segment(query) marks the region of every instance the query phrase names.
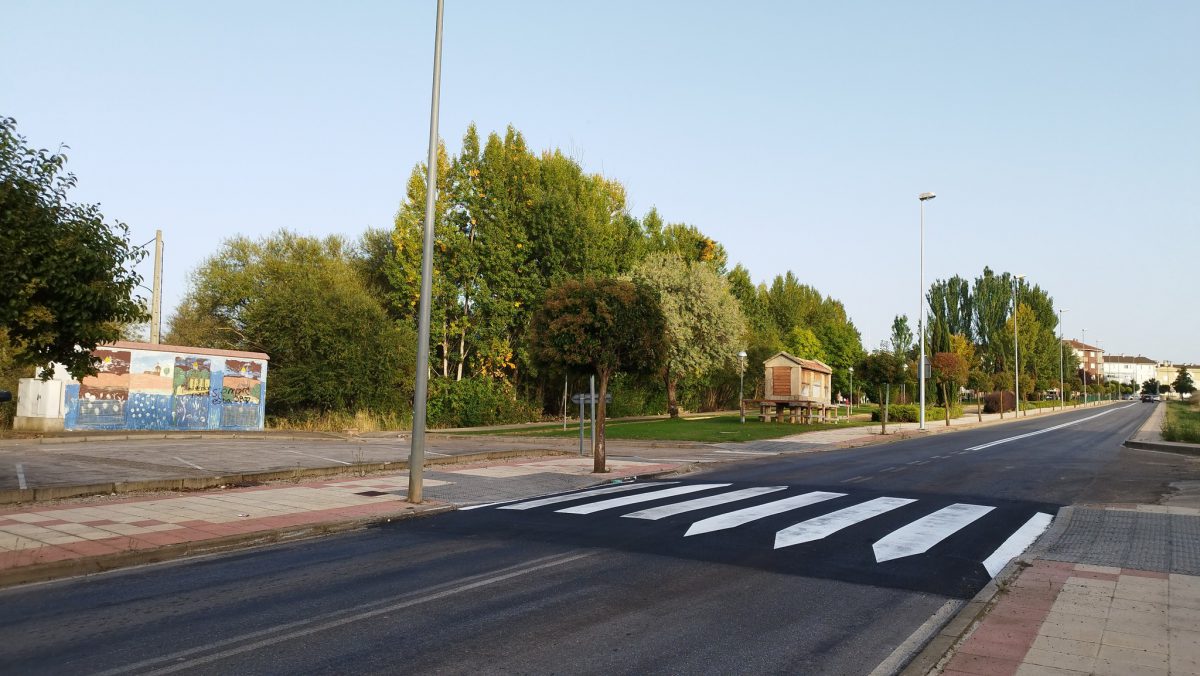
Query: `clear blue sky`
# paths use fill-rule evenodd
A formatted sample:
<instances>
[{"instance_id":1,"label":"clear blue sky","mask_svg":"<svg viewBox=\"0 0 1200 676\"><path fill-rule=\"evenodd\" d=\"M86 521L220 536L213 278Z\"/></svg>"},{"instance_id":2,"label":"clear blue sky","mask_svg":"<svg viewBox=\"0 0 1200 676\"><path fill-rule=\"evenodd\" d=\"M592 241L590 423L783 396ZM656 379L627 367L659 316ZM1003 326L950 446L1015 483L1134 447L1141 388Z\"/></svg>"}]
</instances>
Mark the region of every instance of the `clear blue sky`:
<instances>
[{"instance_id":1,"label":"clear blue sky","mask_svg":"<svg viewBox=\"0 0 1200 676\"><path fill-rule=\"evenodd\" d=\"M926 222L926 279L978 275L984 266L1026 274L1068 309L1065 332L1111 351L1200 363L1200 2L649 3L496 2L448 0L445 17L441 132L453 152L471 120L484 132L515 124L534 148L561 147L586 167L624 182L635 215L657 206L667 220L690 222L717 240L761 282L787 270L843 302L871 347L886 337L894 313L918 313L918 192L936 191ZM129 223L138 244L165 230L165 314L180 300L195 264L234 234L260 235L284 227L304 233L357 235L369 226L390 227L411 168L426 155L435 3L424 2L276 3L49 2L4 0L0 107L38 147L67 142L80 200L100 202L107 216Z\"/></svg>"}]
</instances>

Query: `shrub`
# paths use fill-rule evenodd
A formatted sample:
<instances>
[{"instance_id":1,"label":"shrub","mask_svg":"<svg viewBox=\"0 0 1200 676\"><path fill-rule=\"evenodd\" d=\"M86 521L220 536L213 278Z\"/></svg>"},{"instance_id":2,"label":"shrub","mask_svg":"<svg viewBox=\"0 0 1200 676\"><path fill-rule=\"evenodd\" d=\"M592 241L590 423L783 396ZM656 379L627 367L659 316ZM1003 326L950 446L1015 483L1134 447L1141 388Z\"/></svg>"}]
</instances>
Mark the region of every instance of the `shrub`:
<instances>
[{"instance_id":1,"label":"shrub","mask_svg":"<svg viewBox=\"0 0 1200 676\"><path fill-rule=\"evenodd\" d=\"M518 397L511 385L505 382L487 378L467 378L456 381L444 378L437 378L430 381L427 409L427 420L430 428L442 428L472 427L534 421L541 419L539 407Z\"/></svg>"},{"instance_id":2,"label":"shrub","mask_svg":"<svg viewBox=\"0 0 1200 676\"><path fill-rule=\"evenodd\" d=\"M919 422L919 406L912 404L901 404L888 406L888 422ZM941 420L945 420L945 408L936 406L926 406L926 422ZM954 418L962 416L962 404L956 404L951 407L950 417ZM872 412L871 420L879 423L882 419L882 406L880 408Z\"/></svg>"},{"instance_id":3,"label":"shrub","mask_svg":"<svg viewBox=\"0 0 1200 676\"><path fill-rule=\"evenodd\" d=\"M1001 398L1003 398L1003 411L1014 411L1016 401L1014 393L1009 391L993 392L984 395L984 413L996 413L1001 411Z\"/></svg>"}]
</instances>

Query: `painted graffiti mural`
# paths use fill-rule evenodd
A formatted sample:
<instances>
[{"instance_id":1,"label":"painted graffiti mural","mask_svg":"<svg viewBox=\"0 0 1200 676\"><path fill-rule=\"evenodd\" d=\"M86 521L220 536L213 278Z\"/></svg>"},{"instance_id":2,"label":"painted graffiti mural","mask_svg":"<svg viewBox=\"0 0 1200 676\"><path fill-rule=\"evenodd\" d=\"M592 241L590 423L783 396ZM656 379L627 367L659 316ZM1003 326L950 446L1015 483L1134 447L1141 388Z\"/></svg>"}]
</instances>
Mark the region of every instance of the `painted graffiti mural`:
<instances>
[{"instance_id":1,"label":"painted graffiti mural","mask_svg":"<svg viewBox=\"0 0 1200 676\"><path fill-rule=\"evenodd\" d=\"M265 359L222 357L215 355L196 355L152 349L119 349L99 348L94 353L99 360L99 373L65 387L65 429L142 429L165 430L228 429L261 429L265 407L267 363Z\"/></svg>"},{"instance_id":2,"label":"painted graffiti mural","mask_svg":"<svg viewBox=\"0 0 1200 676\"><path fill-rule=\"evenodd\" d=\"M87 424L99 427L106 427L123 424L125 418L129 389L129 379L131 355L130 351L122 351L98 349L94 354L99 360L97 375L84 378L80 383L78 395L80 400L78 415L80 420Z\"/></svg>"}]
</instances>

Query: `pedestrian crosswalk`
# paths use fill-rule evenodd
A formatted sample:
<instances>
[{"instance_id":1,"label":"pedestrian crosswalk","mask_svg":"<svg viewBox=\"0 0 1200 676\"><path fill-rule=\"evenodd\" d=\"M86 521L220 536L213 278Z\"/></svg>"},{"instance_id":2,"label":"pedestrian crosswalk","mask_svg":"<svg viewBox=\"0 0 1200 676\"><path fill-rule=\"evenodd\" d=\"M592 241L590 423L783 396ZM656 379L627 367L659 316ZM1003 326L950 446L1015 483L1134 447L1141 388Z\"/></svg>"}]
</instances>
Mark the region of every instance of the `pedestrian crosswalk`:
<instances>
[{"instance_id":1,"label":"pedestrian crosswalk","mask_svg":"<svg viewBox=\"0 0 1200 676\"><path fill-rule=\"evenodd\" d=\"M544 514L549 518L611 514L625 519L666 523L674 527L686 523L681 536L692 539L735 529L768 527L774 529L773 550L797 551L797 547L828 541L866 527L874 564L887 564L927 554L944 543L959 539L969 542L975 566L982 566L992 578L1011 560L1022 553L1049 525L1053 517L1046 512L1023 513L994 520L985 533L967 533L997 509L996 505L940 501L924 497L854 495L850 493L801 489L788 486L736 486L726 482L698 483L663 481L621 484L544 497L477 506L482 509ZM987 548L987 556L978 557L981 542L1001 543ZM803 511L799 520L784 524L788 514Z\"/></svg>"}]
</instances>

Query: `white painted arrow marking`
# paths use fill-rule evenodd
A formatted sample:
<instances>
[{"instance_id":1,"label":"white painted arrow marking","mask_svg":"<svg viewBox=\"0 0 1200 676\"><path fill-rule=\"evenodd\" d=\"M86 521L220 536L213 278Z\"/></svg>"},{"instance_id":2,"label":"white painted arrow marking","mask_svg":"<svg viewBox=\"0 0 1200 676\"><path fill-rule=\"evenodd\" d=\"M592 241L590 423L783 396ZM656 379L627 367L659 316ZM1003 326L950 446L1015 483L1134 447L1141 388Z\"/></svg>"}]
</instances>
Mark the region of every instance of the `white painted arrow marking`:
<instances>
[{"instance_id":1,"label":"white painted arrow marking","mask_svg":"<svg viewBox=\"0 0 1200 676\"><path fill-rule=\"evenodd\" d=\"M715 484L690 484L651 492L599 501L562 509L556 511L561 513L580 514L587 514L628 505L710 489L729 486L729 483L717 483Z\"/></svg>"},{"instance_id":2,"label":"white painted arrow marking","mask_svg":"<svg viewBox=\"0 0 1200 676\"><path fill-rule=\"evenodd\" d=\"M625 484L594 489L573 493L526 501L500 507L497 509L525 510L541 506L560 503L593 496L672 484L678 482L654 482L656 483Z\"/></svg>"},{"instance_id":3,"label":"white painted arrow marking","mask_svg":"<svg viewBox=\"0 0 1200 676\"><path fill-rule=\"evenodd\" d=\"M623 515L623 518L634 518L652 520L656 520L682 513L746 499L786 489L785 485L774 487L759 487L744 489L653 508Z\"/></svg>"},{"instance_id":4,"label":"white painted arrow marking","mask_svg":"<svg viewBox=\"0 0 1200 676\"><path fill-rule=\"evenodd\" d=\"M917 501L912 499L881 497L805 521L777 532L774 547L775 549L822 539L845 528L865 520Z\"/></svg>"},{"instance_id":5,"label":"white painted arrow marking","mask_svg":"<svg viewBox=\"0 0 1200 676\"><path fill-rule=\"evenodd\" d=\"M955 503L894 531L873 544L876 561L881 562L923 553L954 533L990 512L995 507L959 503Z\"/></svg>"},{"instance_id":6,"label":"white painted arrow marking","mask_svg":"<svg viewBox=\"0 0 1200 676\"><path fill-rule=\"evenodd\" d=\"M845 496L847 494L816 491L739 510L701 520L693 523L684 536L688 536L732 528L770 516L836 498Z\"/></svg>"},{"instance_id":7,"label":"white painted arrow marking","mask_svg":"<svg viewBox=\"0 0 1200 676\"><path fill-rule=\"evenodd\" d=\"M1053 518L1050 514L1038 512L1032 517L1006 540L999 548L983 561L983 565L988 571L990 576L994 578L1008 562L1026 550L1033 542L1050 524Z\"/></svg>"}]
</instances>

